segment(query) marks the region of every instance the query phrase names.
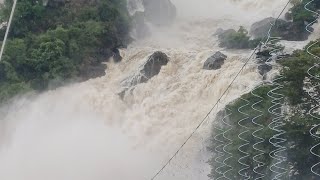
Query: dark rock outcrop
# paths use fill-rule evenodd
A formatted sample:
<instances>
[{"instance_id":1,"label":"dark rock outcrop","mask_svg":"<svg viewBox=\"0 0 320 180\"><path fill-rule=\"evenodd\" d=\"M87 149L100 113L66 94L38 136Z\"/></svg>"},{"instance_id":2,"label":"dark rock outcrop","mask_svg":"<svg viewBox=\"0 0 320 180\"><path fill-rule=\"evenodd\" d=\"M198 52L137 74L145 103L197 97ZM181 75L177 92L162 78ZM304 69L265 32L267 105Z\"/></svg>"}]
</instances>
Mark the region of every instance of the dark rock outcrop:
<instances>
[{"instance_id":1,"label":"dark rock outcrop","mask_svg":"<svg viewBox=\"0 0 320 180\"><path fill-rule=\"evenodd\" d=\"M147 61L144 65L142 69L140 70L140 74L144 75L143 76L140 83L142 83L146 82L153 77L158 74L159 74L160 71L162 66L167 65L168 61L169 63L169 58L165 53L158 51L157 51L150 56Z\"/></svg>"},{"instance_id":2,"label":"dark rock outcrop","mask_svg":"<svg viewBox=\"0 0 320 180\"><path fill-rule=\"evenodd\" d=\"M266 61L273 56L270 55L271 50L272 51L271 47L270 49L266 48L268 49L263 49L256 53L256 59L261 60L259 61L264 62Z\"/></svg>"},{"instance_id":3,"label":"dark rock outcrop","mask_svg":"<svg viewBox=\"0 0 320 180\"><path fill-rule=\"evenodd\" d=\"M121 61L122 59L121 54L120 56L120 51L119 50L115 48L116 49L111 50L113 51L113 59L115 63L116 61L116 63Z\"/></svg>"},{"instance_id":4,"label":"dark rock outcrop","mask_svg":"<svg viewBox=\"0 0 320 180\"><path fill-rule=\"evenodd\" d=\"M138 84L147 82L150 79L158 74L159 74L160 71L162 66L166 65L169 61L169 58L165 53L158 51L150 55L146 62L142 65L137 73L131 76L127 79L124 81L123 81L125 86L130 87L134 86Z\"/></svg>"},{"instance_id":5,"label":"dark rock outcrop","mask_svg":"<svg viewBox=\"0 0 320 180\"><path fill-rule=\"evenodd\" d=\"M121 83L123 87L124 87L122 91L117 94L122 98L124 97L127 91L132 90L133 90L136 85L141 83L145 83L150 79L155 76L158 75L163 65L164 67L169 62L169 58L165 53L158 51L150 55L147 60L139 69L136 73L127 78Z\"/></svg>"},{"instance_id":6,"label":"dark rock outcrop","mask_svg":"<svg viewBox=\"0 0 320 180\"><path fill-rule=\"evenodd\" d=\"M91 59L90 64L97 64L101 62L109 62L111 58L112 58L115 63L117 63L121 61L122 59L122 57L121 57L119 49L117 48L110 49L106 48L103 48L99 50L97 56L96 55L97 60L92 61Z\"/></svg>"},{"instance_id":7,"label":"dark rock outcrop","mask_svg":"<svg viewBox=\"0 0 320 180\"><path fill-rule=\"evenodd\" d=\"M112 50L107 48L101 48L97 50L97 56L99 60L97 61L103 62L107 62L114 54Z\"/></svg>"},{"instance_id":8,"label":"dark rock outcrop","mask_svg":"<svg viewBox=\"0 0 320 180\"><path fill-rule=\"evenodd\" d=\"M155 25L165 25L169 24L175 19L176 15L176 8L173 3L169 0L143 0L143 3L145 11L145 16L148 21Z\"/></svg>"},{"instance_id":9,"label":"dark rock outcrop","mask_svg":"<svg viewBox=\"0 0 320 180\"><path fill-rule=\"evenodd\" d=\"M274 23L275 19L276 18L270 17L269 17L257 22L256 22L253 24L252 25L249 32L254 38L261 38L265 37L270 28L271 24ZM282 21L284 20L280 20L277 22L282 23L286 23Z\"/></svg>"},{"instance_id":10,"label":"dark rock outcrop","mask_svg":"<svg viewBox=\"0 0 320 180\"><path fill-rule=\"evenodd\" d=\"M276 61L279 61L285 58L288 58L292 55L290 54L280 54L282 55L279 55L276 57Z\"/></svg>"},{"instance_id":11,"label":"dark rock outcrop","mask_svg":"<svg viewBox=\"0 0 320 180\"><path fill-rule=\"evenodd\" d=\"M294 41L302 41L307 40L310 34L310 33L305 30L305 26L304 24L300 24L289 22L286 23L288 24L282 24L282 25L277 27L276 32L277 34L278 32L279 36L283 38L283 40ZM314 30L310 27L309 29L312 31Z\"/></svg>"},{"instance_id":12,"label":"dark rock outcrop","mask_svg":"<svg viewBox=\"0 0 320 180\"><path fill-rule=\"evenodd\" d=\"M306 32L303 27L306 27L302 24L298 24L280 19L278 19L275 25L272 29L271 34L274 36L280 37L284 40L295 41L302 41L307 39L310 33ZM250 35L251 35L255 38L262 38L266 36L268 31L269 31L271 24L275 23L275 18L271 17L269 17L255 23L251 26L250 31Z\"/></svg>"},{"instance_id":13,"label":"dark rock outcrop","mask_svg":"<svg viewBox=\"0 0 320 180\"><path fill-rule=\"evenodd\" d=\"M268 65L264 63L265 64L261 64L258 66L258 70L259 74L263 76L264 78L268 72L272 70L272 66L270 65Z\"/></svg>"},{"instance_id":14,"label":"dark rock outcrop","mask_svg":"<svg viewBox=\"0 0 320 180\"><path fill-rule=\"evenodd\" d=\"M209 70L213 70L220 69L222 65L223 65L225 60L227 57L227 56L218 51L219 52L217 52L206 60L204 64L203 69Z\"/></svg>"}]
</instances>

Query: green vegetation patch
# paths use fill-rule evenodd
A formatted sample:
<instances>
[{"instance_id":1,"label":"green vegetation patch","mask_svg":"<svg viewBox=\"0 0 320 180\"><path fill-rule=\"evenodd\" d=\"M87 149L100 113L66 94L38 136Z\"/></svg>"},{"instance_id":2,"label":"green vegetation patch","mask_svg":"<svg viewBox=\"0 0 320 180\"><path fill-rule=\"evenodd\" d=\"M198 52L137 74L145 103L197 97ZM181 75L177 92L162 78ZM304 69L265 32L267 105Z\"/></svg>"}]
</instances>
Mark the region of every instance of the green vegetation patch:
<instances>
[{"instance_id":1,"label":"green vegetation patch","mask_svg":"<svg viewBox=\"0 0 320 180\"><path fill-rule=\"evenodd\" d=\"M241 26L238 30L239 31L231 30L227 30L218 35L218 38L220 42L219 46L222 47L224 47L230 49L246 49L250 48L252 49L256 47L260 43L261 39L257 39L251 40L249 35L248 37L248 32L245 28Z\"/></svg>"},{"instance_id":2,"label":"green vegetation patch","mask_svg":"<svg viewBox=\"0 0 320 180\"><path fill-rule=\"evenodd\" d=\"M19 0L17 4L16 10L11 27L8 41L6 45L2 62L0 64L0 89L2 90L0 94L0 101L4 101L18 93L30 89L41 91L52 87L56 87L64 84L70 81L85 80L91 77L87 74L91 67L100 67L102 61L106 61L112 54L112 52L115 48L124 47L130 42L129 32L130 26L130 19L126 7L126 0L107 0L95 1L91 0L87 1L77 0L68 1L54 0ZM0 18L1 22L7 22L12 6L13 0L5 0L5 4L0 11ZM4 34L5 29L2 29L0 34Z\"/></svg>"},{"instance_id":3,"label":"green vegetation patch","mask_svg":"<svg viewBox=\"0 0 320 180\"><path fill-rule=\"evenodd\" d=\"M278 76L274 84L265 84L255 89L252 93L246 94L227 106L223 115L217 118L217 124L213 127L212 142L209 148L213 153L212 159L209 162L212 167L211 178L215 179L221 176L217 168L222 165L215 161L219 154L216 150L221 151L220 146L230 144L224 147L226 151L231 153L232 157L226 153L220 159L228 158L225 163L233 167L233 170L224 165L220 171L227 171L226 176L230 178L238 179L242 178L238 173L255 178L261 177L261 173L265 175L264 179L273 179L275 174L268 170L276 161L268 155L276 149L270 142L274 142L278 141L280 145L286 149L283 153L277 154L286 158L284 162L279 164L279 166L288 170L287 172L278 169L278 171L285 172L281 179L292 179L296 180L305 179L317 179L315 175L311 173L310 168L320 160L315 157L309 151L312 146L320 142L319 139L313 138L308 131L320 121L313 117L309 114L309 110L313 107L318 104L314 97L319 97L320 90L319 87L314 88L314 94L310 96L309 93L310 88L319 84L319 78L313 78L308 75L308 69L312 75L316 77L320 75L320 67L314 65L319 63L319 59L314 58L304 50L294 51L292 56L278 61L282 65L281 76ZM318 43L309 50L316 56L320 56L320 44ZM273 136L280 132L273 129L277 124L284 133L278 136ZM278 116L274 114L282 114L279 123L272 123ZM263 162L260 167L253 170L259 163L253 160L253 156L257 160ZM226 121L230 126L225 125L220 121L227 115ZM261 130L257 131L260 127L259 125L252 123L253 119L257 123L263 126ZM261 139L254 137L253 134L263 138L263 142L259 143ZM254 149L253 146L264 151L260 156L261 151ZM238 163L239 160L243 163L248 165L247 170L245 165ZM224 137L220 134L227 130ZM319 132L318 127L312 133ZM315 152L320 153L320 149L315 149ZM314 112L310 112L317 116L319 115ZM281 137L286 142L281 142ZM242 145L248 142L248 145L242 146ZM270 98L270 95L274 97L274 99ZM313 43L312 41L308 46ZM314 68L310 69L313 65ZM252 106L256 109L255 111Z\"/></svg>"}]
</instances>

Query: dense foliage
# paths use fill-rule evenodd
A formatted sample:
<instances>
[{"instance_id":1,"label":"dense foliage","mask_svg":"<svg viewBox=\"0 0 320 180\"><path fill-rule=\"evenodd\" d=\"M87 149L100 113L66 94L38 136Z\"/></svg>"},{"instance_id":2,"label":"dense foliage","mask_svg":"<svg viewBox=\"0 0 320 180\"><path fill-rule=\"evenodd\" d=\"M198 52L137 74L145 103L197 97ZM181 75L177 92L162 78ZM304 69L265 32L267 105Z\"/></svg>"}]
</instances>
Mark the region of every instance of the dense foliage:
<instances>
[{"instance_id":1,"label":"dense foliage","mask_svg":"<svg viewBox=\"0 0 320 180\"><path fill-rule=\"evenodd\" d=\"M221 172L229 171L225 175L234 179L243 179L239 174L249 176L254 179L265 175L264 179L271 179L276 175L269 170L270 167L280 172L284 173L281 179L318 179L315 175L311 173L310 168L320 160L309 152L310 148L315 144L320 143L319 139L313 138L308 131L315 125L319 123L317 119L313 117L309 114L309 110L317 105L317 99L320 94L320 90L318 86L319 80L320 69L317 65L310 69L319 59L314 58L305 51L300 50L295 52L292 56L278 61L282 66L281 74L273 84L267 83L258 87L251 93L243 95L242 97L227 106L225 111L217 118L218 123L214 126L212 138L212 143L209 149L215 154L210 161L212 168L210 176L215 179L222 176ZM286 157L277 166L285 169L281 169L271 165L276 163L277 161L269 156L269 152L271 156L280 155ZM318 43L309 50L314 54L320 57L320 44ZM277 142L284 148L282 152L278 154L273 153L277 148L269 142ZM224 162L234 168L232 169L222 163L216 163L230 157ZM310 112L312 115L319 116L318 112ZM216 153L223 152L223 148L232 155L225 153ZM316 128L311 133L316 133L320 130ZM274 130L276 126L284 132ZM314 78L307 73L309 69L311 74L317 78ZM222 123L223 118L230 126ZM320 153L320 149L315 149L315 152ZM262 143L261 140L257 136L263 138ZM280 136L274 136L279 133L280 132ZM255 172L252 170L256 167ZM315 171L319 171L318 167Z\"/></svg>"},{"instance_id":2,"label":"dense foliage","mask_svg":"<svg viewBox=\"0 0 320 180\"><path fill-rule=\"evenodd\" d=\"M320 0L314 0L311 4L310 2L309 4L310 0L303 0L299 1L292 1L293 6L286 15L286 18L298 24L304 24L304 22L310 23L314 21L316 16L316 14L309 11L306 11L305 6L308 2L309 3L307 6L308 9L316 12L319 8L320 10ZM299 27L303 27L305 26L301 26Z\"/></svg>"},{"instance_id":3,"label":"dense foliage","mask_svg":"<svg viewBox=\"0 0 320 180\"><path fill-rule=\"evenodd\" d=\"M212 167L212 170L209 176L214 179L226 178L237 179L242 179L246 177L250 179L271 179L275 178L301 180L302 179L319 179L316 175L311 172L310 168L320 161L320 159L310 153L310 149L315 145L320 142L320 140L310 134L319 134L319 120L315 117L320 117L318 108L312 109L318 106L320 91L319 83L320 69L318 64L320 59L314 57L307 53L307 49L295 51L291 56L278 61L282 66L281 75L274 80L273 84L267 83L263 84L250 93L243 96L227 106L217 117L217 122L214 127L212 137L212 142L209 148L213 153L213 157L209 162ZM288 39L292 39L301 40L306 39L309 35L305 29L306 24L313 23L316 18L314 13L305 10L305 6L310 0L292 1L293 6L286 15L286 19L291 21L278 24L273 32L273 36L279 36ZM233 34L223 45L232 42L236 39L242 44L247 41L246 33L240 33L238 30L237 35L242 37L240 42ZM316 56L320 56L320 44L316 43L308 50ZM320 0L316 0L307 6L311 11L317 11L320 7ZM320 154L318 147L312 150L315 153ZM275 171L283 173L277 178ZM318 173L320 173L318 165L314 170ZM315 42L310 42L308 47ZM296 37L289 37L290 34Z\"/></svg>"},{"instance_id":4,"label":"dense foliage","mask_svg":"<svg viewBox=\"0 0 320 180\"><path fill-rule=\"evenodd\" d=\"M315 0L311 2L310 0L295 0L297 1L292 1L293 7L289 9L285 16L286 20L290 20L290 23L280 23L277 30L275 31L275 35L279 35L283 37L288 40L307 40L307 39L310 34L310 33L305 30L306 23L311 25L316 22L317 16L316 12L320 9L320 0ZM305 9L305 5L309 10L314 11L312 12L308 11ZM310 27L307 29L312 32L314 30ZM308 5L306 4L309 3Z\"/></svg>"},{"instance_id":5,"label":"dense foliage","mask_svg":"<svg viewBox=\"0 0 320 180\"><path fill-rule=\"evenodd\" d=\"M19 0L17 4L16 10L12 24L8 42L7 42L2 62L0 64L0 102L20 92L32 89L37 90L44 90L51 86L56 87L70 80L90 78L89 71L95 67L100 65L101 61L105 60L112 55L112 50L119 47L125 46L129 41L129 17L126 7L126 0L102 0L98 1L92 0L85 1L81 0L74 0L70 1L60 0ZM6 0L4 6L0 11L2 22L6 22L10 13L13 0Z\"/></svg>"}]
</instances>

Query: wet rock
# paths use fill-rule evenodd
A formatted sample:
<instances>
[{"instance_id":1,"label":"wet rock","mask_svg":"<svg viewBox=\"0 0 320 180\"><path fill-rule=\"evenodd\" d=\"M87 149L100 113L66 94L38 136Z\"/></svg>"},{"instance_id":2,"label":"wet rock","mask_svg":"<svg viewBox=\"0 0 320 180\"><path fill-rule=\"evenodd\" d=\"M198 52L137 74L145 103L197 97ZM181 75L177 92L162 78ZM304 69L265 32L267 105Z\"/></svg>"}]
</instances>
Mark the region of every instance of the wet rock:
<instances>
[{"instance_id":1,"label":"wet rock","mask_svg":"<svg viewBox=\"0 0 320 180\"><path fill-rule=\"evenodd\" d=\"M155 25L167 25L171 23L176 17L176 8L173 3L169 0L143 0L143 3L145 11L145 16L148 21Z\"/></svg>"},{"instance_id":2,"label":"wet rock","mask_svg":"<svg viewBox=\"0 0 320 180\"><path fill-rule=\"evenodd\" d=\"M260 62L264 62L266 61L271 57L272 57L270 54L270 53L272 49L271 48L269 49L264 49L256 53L256 60L257 58Z\"/></svg>"},{"instance_id":3,"label":"wet rock","mask_svg":"<svg viewBox=\"0 0 320 180\"><path fill-rule=\"evenodd\" d=\"M122 100L128 90L132 91L136 85L141 83L145 83L153 77L159 74L160 71L163 65L164 67L169 62L169 58L165 53L158 51L150 55L147 60L139 69L136 73L127 78L121 83L123 87L123 88L118 94Z\"/></svg>"},{"instance_id":4,"label":"wet rock","mask_svg":"<svg viewBox=\"0 0 320 180\"><path fill-rule=\"evenodd\" d=\"M300 27L304 27L304 25L298 24L280 19L278 19L275 25L272 29L271 34L274 36L280 37L284 40L295 41L302 41L307 39L309 35L309 33L302 28ZM269 30L271 25L275 22L275 18L271 17L262 20L254 23L251 27L249 32L253 37L254 38L262 38L266 36Z\"/></svg>"},{"instance_id":5,"label":"wet rock","mask_svg":"<svg viewBox=\"0 0 320 180\"><path fill-rule=\"evenodd\" d=\"M165 53L158 51L154 53L153 53L148 59L146 63L144 64L143 68L140 72L143 76L143 78L141 78L141 82L145 82L149 79L153 77L159 73L161 69L162 66L167 65L168 61L169 63L169 58Z\"/></svg>"},{"instance_id":6,"label":"wet rock","mask_svg":"<svg viewBox=\"0 0 320 180\"><path fill-rule=\"evenodd\" d=\"M260 75L265 76L268 72L272 70L272 66L270 65L268 65L264 63L265 64L260 64L258 67L258 71Z\"/></svg>"},{"instance_id":7,"label":"wet rock","mask_svg":"<svg viewBox=\"0 0 320 180\"><path fill-rule=\"evenodd\" d=\"M223 65L225 60L228 57L222 53L218 51L219 52L217 52L206 60L204 64L203 69L209 70L213 70L220 69L222 65Z\"/></svg>"},{"instance_id":8,"label":"wet rock","mask_svg":"<svg viewBox=\"0 0 320 180\"><path fill-rule=\"evenodd\" d=\"M255 38L261 38L265 37L265 36L269 30L272 22L273 24L275 20L275 18L271 17L267 17L269 18L266 18L260 21L256 22L253 24L252 25L249 32L251 36L252 35Z\"/></svg>"},{"instance_id":9,"label":"wet rock","mask_svg":"<svg viewBox=\"0 0 320 180\"><path fill-rule=\"evenodd\" d=\"M162 66L166 65L169 61L169 57L164 53L159 51L155 52L154 52L140 68L139 71L128 79L127 79L125 84L130 87L138 84L147 82L150 79L158 74L159 74L160 71Z\"/></svg>"},{"instance_id":10,"label":"wet rock","mask_svg":"<svg viewBox=\"0 0 320 180\"><path fill-rule=\"evenodd\" d=\"M286 23L288 24L284 24L282 25L277 27L277 29L276 33L278 33L280 37L282 37L283 40L294 41L302 41L307 40L310 34L309 32L305 31L305 25L303 24L299 24L291 22ZM310 27L309 30L312 31L313 31L312 27Z\"/></svg>"},{"instance_id":11,"label":"wet rock","mask_svg":"<svg viewBox=\"0 0 320 180\"><path fill-rule=\"evenodd\" d=\"M110 49L104 48L100 48L102 49L98 49L97 52L97 57L99 62L105 62L109 61L109 60L114 54L112 50Z\"/></svg>"},{"instance_id":12,"label":"wet rock","mask_svg":"<svg viewBox=\"0 0 320 180\"><path fill-rule=\"evenodd\" d=\"M127 89L123 89L123 90L117 93L117 94L120 98L121 99L123 100L126 94Z\"/></svg>"},{"instance_id":13,"label":"wet rock","mask_svg":"<svg viewBox=\"0 0 320 180\"><path fill-rule=\"evenodd\" d=\"M291 56L291 54L280 54L282 55L278 55L276 58L276 61L279 61L285 58L287 58Z\"/></svg>"},{"instance_id":14,"label":"wet rock","mask_svg":"<svg viewBox=\"0 0 320 180\"><path fill-rule=\"evenodd\" d=\"M119 50L115 48L114 50L113 48L113 58L114 62L118 63L119 62L123 59L122 58L120 54L120 51Z\"/></svg>"},{"instance_id":15,"label":"wet rock","mask_svg":"<svg viewBox=\"0 0 320 180\"><path fill-rule=\"evenodd\" d=\"M91 60L90 64L96 64L100 62L109 62L112 57L113 61L117 63L121 61L122 59L122 57L121 57L119 49L115 48L111 49L105 48L101 48L101 49L96 52L98 52L96 56L97 60L93 61Z\"/></svg>"}]
</instances>

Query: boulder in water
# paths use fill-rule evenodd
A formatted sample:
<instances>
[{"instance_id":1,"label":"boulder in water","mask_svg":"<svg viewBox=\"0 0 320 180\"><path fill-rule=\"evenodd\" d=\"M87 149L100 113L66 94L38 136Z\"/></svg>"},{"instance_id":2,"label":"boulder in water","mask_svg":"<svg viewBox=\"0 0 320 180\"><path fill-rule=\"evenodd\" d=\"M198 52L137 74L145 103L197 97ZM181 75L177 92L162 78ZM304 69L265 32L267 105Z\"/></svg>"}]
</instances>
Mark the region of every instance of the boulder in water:
<instances>
[{"instance_id":1,"label":"boulder in water","mask_svg":"<svg viewBox=\"0 0 320 180\"><path fill-rule=\"evenodd\" d=\"M217 52L206 60L204 64L203 69L209 70L213 70L220 69L222 65L223 65L225 60L228 57L222 53L218 51L219 52Z\"/></svg>"},{"instance_id":2,"label":"boulder in water","mask_svg":"<svg viewBox=\"0 0 320 180\"><path fill-rule=\"evenodd\" d=\"M272 70L272 66L270 65L268 65L264 63L265 64L261 64L258 66L258 70L259 74L263 76L264 78L265 76L268 72Z\"/></svg>"},{"instance_id":3,"label":"boulder in water","mask_svg":"<svg viewBox=\"0 0 320 180\"><path fill-rule=\"evenodd\" d=\"M129 77L125 79L122 83L124 87L124 89L120 92L117 94L122 98L122 100L128 90L132 90L136 85L141 83L145 83L150 79L155 76L158 75L163 65L164 67L169 62L169 58L165 53L158 51L150 55L147 60L139 69L136 73Z\"/></svg>"},{"instance_id":4,"label":"boulder in water","mask_svg":"<svg viewBox=\"0 0 320 180\"><path fill-rule=\"evenodd\" d=\"M138 72L124 81L126 83L124 83L127 87L131 87L141 83L145 83L146 82L150 79L158 74L159 74L160 71L162 66L166 65L169 61L169 58L165 53L158 51L150 55L147 60L140 68Z\"/></svg>"},{"instance_id":5,"label":"boulder in water","mask_svg":"<svg viewBox=\"0 0 320 180\"><path fill-rule=\"evenodd\" d=\"M276 18L271 17L267 17L269 18L266 18L260 21L256 22L253 24L252 25L249 32L250 32L250 36L251 35L255 38L262 38L266 36L269 30L272 23L274 23L275 19Z\"/></svg>"},{"instance_id":6,"label":"boulder in water","mask_svg":"<svg viewBox=\"0 0 320 180\"><path fill-rule=\"evenodd\" d=\"M155 25L165 25L169 24L175 19L176 15L176 8L173 3L169 0L143 0L143 3L145 11L145 16L148 21Z\"/></svg>"},{"instance_id":7,"label":"boulder in water","mask_svg":"<svg viewBox=\"0 0 320 180\"><path fill-rule=\"evenodd\" d=\"M140 75L141 73L142 77L139 83L143 83L146 82L153 77L158 74L159 74L160 71L162 66L167 65L168 61L169 63L169 58L165 53L158 51L156 52L155 52L150 56L149 57L147 61L144 65L142 69L140 71Z\"/></svg>"}]
</instances>

